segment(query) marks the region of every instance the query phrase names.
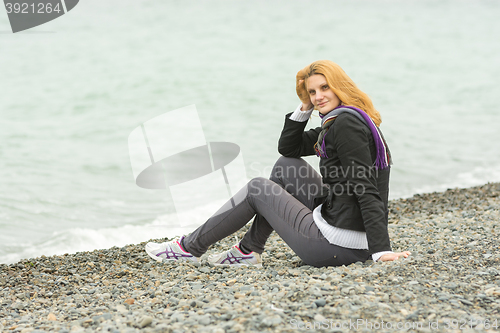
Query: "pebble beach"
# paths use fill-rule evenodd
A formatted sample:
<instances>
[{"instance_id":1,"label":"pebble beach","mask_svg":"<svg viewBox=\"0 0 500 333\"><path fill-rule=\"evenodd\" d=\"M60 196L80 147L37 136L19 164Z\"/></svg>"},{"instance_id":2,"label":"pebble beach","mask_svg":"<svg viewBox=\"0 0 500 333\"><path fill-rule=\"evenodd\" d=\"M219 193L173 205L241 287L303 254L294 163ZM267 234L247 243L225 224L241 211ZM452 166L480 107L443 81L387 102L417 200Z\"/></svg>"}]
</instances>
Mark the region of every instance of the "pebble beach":
<instances>
[{"instance_id":1,"label":"pebble beach","mask_svg":"<svg viewBox=\"0 0 500 333\"><path fill-rule=\"evenodd\" d=\"M287 332L310 331L341 332L405 331L416 332L495 332L500 330L500 255L498 242L500 214L500 183L489 183L482 186L419 195L390 201L389 230L394 251L408 250L413 252L409 258L391 262L375 262L356 263L348 266L317 268L305 265L274 232L270 238L263 256L263 268L228 268L212 267L205 263L198 267L185 263L158 263L149 258L144 249L144 243L66 255L26 259L14 264L0 265L0 332ZM231 246L245 234L243 230L212 246L208 253L220 252Z\"/></svg>"}]
</instances>

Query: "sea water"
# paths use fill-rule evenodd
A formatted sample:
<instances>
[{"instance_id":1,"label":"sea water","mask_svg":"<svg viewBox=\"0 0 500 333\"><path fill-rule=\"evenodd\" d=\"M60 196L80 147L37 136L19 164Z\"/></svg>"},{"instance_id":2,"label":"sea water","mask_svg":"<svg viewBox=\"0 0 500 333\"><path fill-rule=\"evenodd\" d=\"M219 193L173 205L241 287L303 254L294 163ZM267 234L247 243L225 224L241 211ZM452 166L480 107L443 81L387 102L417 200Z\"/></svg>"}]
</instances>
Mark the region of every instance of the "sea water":
<instances>
[{"instance_id":1,"label":"sea water","mask_svg":"<svg viewBox=\"0 0 500 333\"><path fill-rule=\"evenodd\" d=\"M278 156L277 142L286 113L293 111L299 102L295 94L295 73L314 60L329 59L339 63L363 91L369 94L383 118L382 129L392 151L391 198L404 197L419 193L500 181L500 140L498 102L500 87L499 3L495 1L309 1L207 1L203 2L84 0L66 15L28 31L12 34L6 14L0 16L0 263L9 263L34 256L68 253L140 242L151 238L170 237L189 232L206 217L194 214L189 222L179 221L169 191L142 189L135 184L129 156L128 135L149 119L188 105L196 105L206 140L232 142L240 146L248 179L257 176L266 176ZM181 141L190 134L185 125L191 120L181 119L170 128ZM193 212L205 205L214 211L219 207L213 202L192 202ZM319 126L319 118L313 115L308 127ZM309 163L317 165L316 157L307 157Z\"/></svg>"}]
</instances>

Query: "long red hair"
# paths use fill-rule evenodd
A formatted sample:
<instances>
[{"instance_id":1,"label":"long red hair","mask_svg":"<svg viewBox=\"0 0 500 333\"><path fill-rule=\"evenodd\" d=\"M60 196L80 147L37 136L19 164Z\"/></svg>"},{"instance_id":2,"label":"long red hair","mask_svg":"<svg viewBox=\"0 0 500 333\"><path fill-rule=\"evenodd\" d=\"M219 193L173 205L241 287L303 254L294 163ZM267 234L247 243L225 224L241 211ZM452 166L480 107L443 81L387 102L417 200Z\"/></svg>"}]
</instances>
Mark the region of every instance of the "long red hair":
<instances>
[{"instance_id":1,"label":"long red hair","mask_svg":"<svg viewBox=\"0 0 500 333\"><path fill-rule=\"evenodd\" d=\"M359 108L367 113L377 126L380 126L381 122L382 122L380 114L375 108L369 96L358 88L352 80L339 65L329 60L320 60L312 63L297 73L297 80L304 80L305 83L309 77L316 74L320 74L324 76L329 86L340 100L343 105L352 106Z\"/></svg>"}]
</instances>

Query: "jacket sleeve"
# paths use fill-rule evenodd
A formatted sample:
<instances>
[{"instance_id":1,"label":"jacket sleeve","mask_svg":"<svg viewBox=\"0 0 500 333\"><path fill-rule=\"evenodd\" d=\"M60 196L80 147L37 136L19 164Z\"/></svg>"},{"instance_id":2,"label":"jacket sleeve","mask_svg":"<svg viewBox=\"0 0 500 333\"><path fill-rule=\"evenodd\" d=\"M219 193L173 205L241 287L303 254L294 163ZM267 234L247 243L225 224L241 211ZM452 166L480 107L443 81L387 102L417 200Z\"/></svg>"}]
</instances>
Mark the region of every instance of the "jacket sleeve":
<instances>
[{"instance_id":1,"label":"jacket sleeve","mask_svg":"<svg viewBox=\"0 0 500 333\"><path fill-rule=\"evenodd\" d=\"M377 187L377 180L376 176L378 171L375 167L371 156L369 135L372 135L364 124L354 116L345 114L347 115L341 115L335 120L333 133L327 133L327 141L329 136L332 141L334 147L337 151L343 170L348 182L347 188L351 190L353 195L357 198L366 232L369 250L370 253L375 253L383 251L391 251L390 241L388 233L386 213L383 200Z\"/></svg>"},{"instance_id":2,"label":"jacket sleeve","mask_svg":"<svg viewBox=\"0 0 500 333\"><path fill-rule=\"evenodd\" d=\"M314 145L317 141L319 133L322 129L320 127L306 131L304 131L307 121L303 122L299 122L289 119L291 112L285 116L285 123L278 142L278 152L285 157L292 157L297 158L304 156L315 155Z\"/></svg>"}]
</instances>

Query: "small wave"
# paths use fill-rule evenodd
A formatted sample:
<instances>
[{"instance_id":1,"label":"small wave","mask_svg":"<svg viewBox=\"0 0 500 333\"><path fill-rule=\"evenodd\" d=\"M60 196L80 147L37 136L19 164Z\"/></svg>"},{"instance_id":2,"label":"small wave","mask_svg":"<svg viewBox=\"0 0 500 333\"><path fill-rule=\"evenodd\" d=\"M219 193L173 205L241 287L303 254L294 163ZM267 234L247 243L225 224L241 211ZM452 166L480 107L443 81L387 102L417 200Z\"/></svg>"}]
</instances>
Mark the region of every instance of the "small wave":
<instances>
[{"instance_id":1,"label":"small wave","mask_svg":"<svg viewBox=\"0 0 500 333\"><path fill-rule=\"evenodd\" d=\"M444 191L450 188L464 188L482 185L491 182L500 182L500 166L494 166L492 167L477 167L470 171L459 173L456 176L452 181L445 183L441 184L427 185L419 187L416 189L415 193L424 193L440 191Z\"/></svg>"},{"instance_id":2,"label":"small wave","mask_svg":"<svg viewBox=\"0 0 500 333\"><path fill-rule=\"evenodd\" d=\"M66 230L54 232L50 238L36 244L32 244L28 243L18 244L17 248L9 246L5 249L4 253L0 255L0 263L13 263L22 259L38 257L42 255L50 256L99 249L109 248L115 246L124 246L128 244L136 244L150 239L163 238L170 238L188 233L194 230L195 225L187 225L179 226L175 217L171 215L160 216L151 223L144 225L126 225L116 228L111 227L107 228L94 229L86 228L74 228Z\"/></svg>"}]
</instances>

